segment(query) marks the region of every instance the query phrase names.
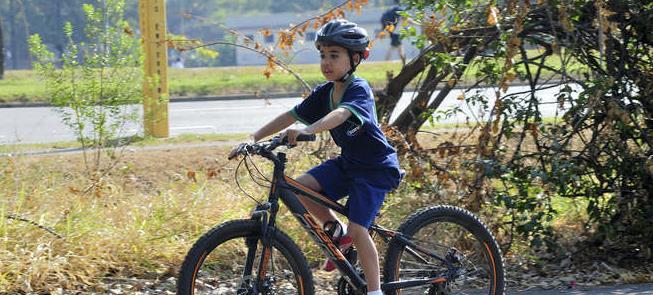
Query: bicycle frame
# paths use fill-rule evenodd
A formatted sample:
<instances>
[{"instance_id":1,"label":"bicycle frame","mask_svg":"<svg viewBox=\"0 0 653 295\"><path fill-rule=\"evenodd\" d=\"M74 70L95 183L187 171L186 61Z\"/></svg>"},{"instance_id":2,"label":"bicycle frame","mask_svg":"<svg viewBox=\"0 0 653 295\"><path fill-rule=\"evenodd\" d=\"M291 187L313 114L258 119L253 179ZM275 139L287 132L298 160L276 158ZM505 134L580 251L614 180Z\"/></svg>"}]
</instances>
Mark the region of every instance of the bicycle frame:
<instances>
[{"instance_id":1,"label":"bicycle frame","mask_svg":"<svg viewBox=\"0 0 653 295\"><path fill-rule=\"evenodd\" d=\"M276 218L279 207L278 201L281 200L309 233L313 239L327 256L334 261L337 269L356 291L363 292L366 287L366 282L357 271L345 257L316 220L307 210L299 200L297 194L302 195L317 203L329 208L341 215L346 216L346 210L344 206L327 198L321 194L310 189L284 174L286 159L285 153L274 154L271 152L260 155L274 162L274 169L271 187L268 196L268 202L258 206L252 214L253 218L261 221L262 231L262 244L264 248L259 263L259 269L256 286L260 289L264 281L271 253L269 229L274 229L276 225ZM414 244L400 233L372 224L370 230L382 236L386 241L393 238L407 247L406 251L417 258L426 262L422 255L434 258L446 264L448 269L452 269L453 264L429 250ZM447 281L447 276L442 275L434 277L381 284L381 288L384 292L423 285L432 284L440 284ZM251 273L256 247L251 247L247 257L244 276L248 278ZM300 294L304 294L302 289Z\"/></svg>"}]
</instances>

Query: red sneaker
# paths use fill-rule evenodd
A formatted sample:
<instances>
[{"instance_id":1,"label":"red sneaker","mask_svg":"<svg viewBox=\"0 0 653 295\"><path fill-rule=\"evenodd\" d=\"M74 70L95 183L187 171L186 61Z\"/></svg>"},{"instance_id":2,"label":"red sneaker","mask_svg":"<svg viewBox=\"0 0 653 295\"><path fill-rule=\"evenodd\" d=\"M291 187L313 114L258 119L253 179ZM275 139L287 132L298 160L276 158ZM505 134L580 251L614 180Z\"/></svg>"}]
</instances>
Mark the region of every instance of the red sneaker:
<instances>
[{"instance_id":1,"label":"red sneaker","mask_svg":"<svg viewBox=\"0 0 653 295\"><path fill-rule=\"evenodd\" d=\"M347 255L345 254L350 250L352 245L353 245L353 239L349 236L346 235L339 238L334 241L343 255ZM336 265L335 264L331 259L327 259L324 265L323 266L323 270L329 272L330 272L336 269Z\"/></svg>"}]
</instances>

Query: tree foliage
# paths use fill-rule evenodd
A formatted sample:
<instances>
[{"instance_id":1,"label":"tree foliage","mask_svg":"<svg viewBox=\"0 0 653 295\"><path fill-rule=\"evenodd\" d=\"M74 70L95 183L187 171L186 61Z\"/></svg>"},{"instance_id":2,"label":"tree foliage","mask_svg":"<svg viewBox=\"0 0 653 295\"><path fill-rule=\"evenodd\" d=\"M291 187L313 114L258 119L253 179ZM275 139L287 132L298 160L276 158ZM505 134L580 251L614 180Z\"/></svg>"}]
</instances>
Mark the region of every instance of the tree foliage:
<instances>
[{"instance_id":1,"label":"tree foliage","mask_svg":"<svg viewBox=\"0 0 653 295\"><path fill-rule=\"evenodd\" d=\"M95 177L98 172L108 171L114 162L102 165L101 156L105 150L111 158L115 158L115 150L107 147L113 147L128 128L134 128L139 115L133 104L139 104L142 99L141 89L142 65L139 39L133 36L133 30L123 18L125 0L107 0L105 7L98 7L88 4L82 6L88 19L84 32L87 42L74 40L75 29L71 23L66 23L63 28L64 34L68 40L60 60L62 64L59 70L54 53L47 48L37 33L30 38L30 52L35 57L34 68L45 81L51 104L62 114L63 122L73 131L84 150L84 158L87 170ZM92 158L88 157L85 151L90 148L95 151Z\"/></svg>"},{"instance_id":2,"label":"tree foliage","mask_svg":"<svg viewBox=\"0 0 653 295\"><path fill-rule=\"evenodd\" d=\"M555 197L585 200L595 240L605 243L620 242L636 256L651 259L653 250L653 136L653 58L652 54L653 4L640 1L507 1L503 2L448 0L433 1L411 0L408 16L421 28L421 33L415 28L404 30L403 35L415 38L414 44L422 49L421 54L408 63L377 95L379 117L395 131L397 143L405 139L404 150L418 152L410 161L416 165L425 161L433 165L438 184L455 183L457 189L464 189L468 206L478 210L489 202L500 205L501 219L508 232L525 235L536 245L546 242L553 246L555 240L550 225L555 212L552 201ZM460 98L468 106L478 107L487 115L468 127L476 143L470 147L450 140L433 150L425 150L418 146L415 137L420 127L431 119L433 114L448 115L457 110L438 110L443 98L453 90L462 75L472 67L476 68L476 83L465 89ZM417 91L409 106L391 123L389 117L406 86L417 82ZM556 87L557 117L544 119L541 91ZM510 83L520 80L528 86L528 92L507 94ZM476 93L477 87L492 87L495 95L490 96Z\"/></svg>"},{"instance_id":3,"label":"tree foliage","mask_svg":"<svg viewBox=\"0 0 653 295\"><path fill-rule=\"evenodd\" d=\"M2 17L0 17L0 79L1 81L4 77L4 68L5 54L4 43L3 30Z\"/></svg>"}]
</instances>

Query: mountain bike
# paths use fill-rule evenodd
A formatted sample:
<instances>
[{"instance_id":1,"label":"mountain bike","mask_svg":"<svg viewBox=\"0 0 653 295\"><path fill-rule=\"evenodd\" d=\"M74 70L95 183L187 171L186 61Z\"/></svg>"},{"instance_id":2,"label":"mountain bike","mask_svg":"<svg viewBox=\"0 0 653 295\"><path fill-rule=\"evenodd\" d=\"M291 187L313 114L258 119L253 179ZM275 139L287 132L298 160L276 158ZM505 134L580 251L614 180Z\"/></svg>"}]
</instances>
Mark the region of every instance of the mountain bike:
<instances>
[{"instance_id":1,"label":"mountain bike","mask_svg":"<svg viewBox=\"0 0 653 295\"><path fill-rule=\"evenodd\" d=\"M247 158L257 155L269 160L275 165L266 202L259 202L249 219L228 221L215 227L202 236L187 253L178 275L177 294L315 294L315 289L310 268L300 248L277 224L281 201L309 234L329 259L333 260L341 276L337 283L337 294L366 294L366 284L361 268L357 265L355 249L343 254L318 222L298 200L298 193L344 216L347 208L304 186L284 174L287 158L284 152L272 152L277 148L288 144L278 137L271 140L252 144L240 144L235 156L244 155L238 167L244 160L251 177L253 171L247 163ZM382 291L386 294L504 294L504 271L501 252L493 236L484 224L470 212L453 206L434 206L416 211L405 220L397 230L389 230L375 223L369 228L370 234L379 236L387 244L382 273ZM315 140L314 136L299 135L298 141Z\"/></svg>"}]
</instances>

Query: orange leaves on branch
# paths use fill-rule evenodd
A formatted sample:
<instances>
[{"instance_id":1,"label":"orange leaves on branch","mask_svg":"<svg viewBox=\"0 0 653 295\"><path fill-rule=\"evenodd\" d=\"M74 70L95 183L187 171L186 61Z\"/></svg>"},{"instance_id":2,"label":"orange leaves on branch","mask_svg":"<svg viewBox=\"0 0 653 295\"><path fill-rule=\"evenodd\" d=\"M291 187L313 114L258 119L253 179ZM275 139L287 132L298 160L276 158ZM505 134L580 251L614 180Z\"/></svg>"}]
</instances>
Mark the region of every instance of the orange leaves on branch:
<instances>
[{"instance_id":1,"label":"orange leaves on branch","mask_svg":"<svg viewBox=\"0 0 653 295\"><path fill-rule=\"evenodd\" d=\"M310 22L306 22L302 27L300 27L298 31L302 34L308 30L309 25L310 27Z\"/></svg>"},{"instance_id":2,"label":"orange leaves on branch","mask_svg":"<svg viewBox=\"0 0 653 295\"><path fill-rule=\"evenodd\" d=\"M275 68L276 62L275 58L273 57L268 57L267 62L267 67L273 69Z\"/></svg>"},{"instance_id":3,"label":"orange leaves on branch","mask_svg":"<svg viewBox=\"0 0 653 295\"><path fill-rule=\"evenodd\" d=\"M261 29L260 32L263 36L263 37L267 37L271 35L272 34L270 30L267 28L263 28L265 29Z\"/></svg>"},{"instance_id":4,"label":"orange leaves on branch","mask_svg":"<svg viewBox=\"0 0 653 295\"><path fill-rule=\"evenodd\" d=\"M264 70L263 73L266 78L267 79L271 78L272 72L275 69L276 65L274 57L270 56L268 56L267 62L267 66Z\"/></svg>"},{"instance_id":5,"label":"orange leaves on branch","mask_svg":"<svg viewBox=\"0 0 653 295\"><path fill-rule=\"evenodd\" d=\"M499 15L499 11L498 8L492 5L488 7L487 24L491 26L494 26L498 24Z\"/></svg>"},{"instance_id":6,"label":"orange leaves on branch","mask_svg":"<svg viewBox=\"0 0 653 295\"><path fill-rule=\"evenodd\" d=\"M345 18L345 12L342 8L338 8L337 10L336 8L335 14L337 18Z\"/></svg>"},{"instance_id":7,"label":"orange leaves on branch","mask_svg":"<svg viewBox=\"0 0 653 295\"><path fill-rule=\"evenodd\" d=\"M448 42L448 38L441 32L441 28L443 23L443 19L438 19L433 15L431 15L428 22L425 23L424 28L424 33L427 37L427 38L433 42L437 42L445 44Z\"/></svg>"},{"instance_id":8,"label":"orange leaves on branch","mask_svg":"<svg viewBox=\"0 0 653 295\"><path fill-rule=\"evenodd\" d=\"M381 34L379 32L379 36L378 34L377 37L370 41L370 42L367 47L370 51L376 44L376 42L379 38L380 39Z\"/></svg>"},{"instance_id":9,"label":"orange leaves on branch","mask_svg":"<svg viewBox=\"0 0 653 295\"><path fill-rule=\"evenodd\" d=\"M279 32L279 48L286 51L291 49L296 38L295 32L293 31L288 30L284 30Z\"/></svg>"}]
</instances>

